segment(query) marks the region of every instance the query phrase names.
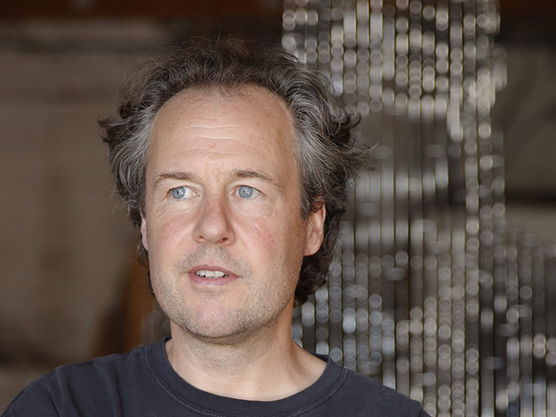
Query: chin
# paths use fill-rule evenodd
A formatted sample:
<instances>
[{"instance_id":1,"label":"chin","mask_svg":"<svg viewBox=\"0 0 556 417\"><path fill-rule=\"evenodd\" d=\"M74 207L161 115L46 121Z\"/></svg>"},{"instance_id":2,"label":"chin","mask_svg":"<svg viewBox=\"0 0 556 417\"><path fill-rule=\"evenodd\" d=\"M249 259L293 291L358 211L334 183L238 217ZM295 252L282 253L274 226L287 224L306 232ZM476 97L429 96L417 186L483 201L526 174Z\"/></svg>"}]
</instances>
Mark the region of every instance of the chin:
<instances>
[{"instance_id":1,"label":"chin","mask_svg":"<svg viewBox=\"0 0 556 417\"><path fill-rule=\"evenodd\" d=\"M249 339L254 333L253 329L239 326L233 327L228 327L204 325L200 326L177 325L181 331L200 341L207 343L219 345L233 345Z\"/></svg>"}]
</instances>

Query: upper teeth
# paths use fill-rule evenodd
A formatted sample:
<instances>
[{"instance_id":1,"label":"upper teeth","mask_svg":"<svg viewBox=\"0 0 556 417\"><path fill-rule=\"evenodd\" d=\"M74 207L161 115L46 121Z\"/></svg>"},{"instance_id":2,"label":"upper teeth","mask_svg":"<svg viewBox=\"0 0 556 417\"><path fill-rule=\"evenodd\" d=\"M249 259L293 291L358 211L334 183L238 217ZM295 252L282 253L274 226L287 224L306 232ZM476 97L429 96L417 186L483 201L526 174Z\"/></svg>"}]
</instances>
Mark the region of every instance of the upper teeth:
<instances>
[{"instance_id":1,"label":"upper teeth","mask_svg":"<svg viewBox=\"0 0 556 417\"><path fill-rule=\"evenodd\" d=\"M196 271L196 275L199 276L209 278L215 278L224 277L228 275L221 271L203 270L198 270L200 271Z\"/></svg>"}]
</instances>

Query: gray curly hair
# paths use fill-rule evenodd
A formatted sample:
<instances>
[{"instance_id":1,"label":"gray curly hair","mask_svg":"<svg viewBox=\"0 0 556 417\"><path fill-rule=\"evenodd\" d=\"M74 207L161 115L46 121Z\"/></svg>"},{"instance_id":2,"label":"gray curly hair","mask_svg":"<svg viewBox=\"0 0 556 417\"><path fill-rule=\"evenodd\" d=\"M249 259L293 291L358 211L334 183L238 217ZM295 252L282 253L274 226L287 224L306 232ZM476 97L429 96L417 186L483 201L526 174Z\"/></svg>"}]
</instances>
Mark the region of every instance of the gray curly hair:
<instances>
[{"instance_id":1,"label":"gray curly hair","mask_svg":"<svg viewBox=\"0 0 556 417\"><path fill-rule=\"evenodd\" d=\"M118 191L128 206L130 217L135 227L139 230L145 199L145 170L150 131L157 113L166 101L184 89L191 88L213 87L231 89L249 85L261 86L271 91L285 102L293 117L297 142L297 158L300 169L302 201L301 214L304 218L324 204L327 212L322 246L315 254L304 258L295 297L297 303L302 303L324 283L338 234L340 217L346 210L348 185L361 165L365 163L368 153L353 138L349 130L357 124L358 119L349 115L334 102L327 79L316 72L309 70L295 58L281 49L256 46L244 41L235 39L211 40L202 38L194 40L178 48L151 66L139 80L127 87L116 116L99 121L103 134L103 139L109 146L109 158ZM139 242L139 258L148 269L148 253Z\"/></svg>"}]
</instances>

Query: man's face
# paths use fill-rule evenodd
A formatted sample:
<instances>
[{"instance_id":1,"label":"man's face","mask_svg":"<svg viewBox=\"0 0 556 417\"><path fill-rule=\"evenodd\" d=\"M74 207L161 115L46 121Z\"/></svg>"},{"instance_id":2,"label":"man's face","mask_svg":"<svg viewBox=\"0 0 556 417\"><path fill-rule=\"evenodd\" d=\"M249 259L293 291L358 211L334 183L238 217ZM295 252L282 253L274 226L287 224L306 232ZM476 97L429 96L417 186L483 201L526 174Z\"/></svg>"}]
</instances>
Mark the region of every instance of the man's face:
<instances>
[{"instance_id":1,"label":"man's face","mask_svg":"<svg viewBox=\"0 0 556 417\"><path fill-rule=\"evenodd\" d=\"M174 325L198 337L224 341L236 339L275 323L290 323L295 289L303 256L314 254L320 247L323 231L324 207L303 220L301 213L299 169L295 157L295 139L292 119L286 106L279 98L263 88L249 86L223 95L216 90L185 90L166 103L158 113L151 135L146 174L146 204L141 228L144 246L148 250L152 284L157 300Z\"/></svg>"}]
</instances>

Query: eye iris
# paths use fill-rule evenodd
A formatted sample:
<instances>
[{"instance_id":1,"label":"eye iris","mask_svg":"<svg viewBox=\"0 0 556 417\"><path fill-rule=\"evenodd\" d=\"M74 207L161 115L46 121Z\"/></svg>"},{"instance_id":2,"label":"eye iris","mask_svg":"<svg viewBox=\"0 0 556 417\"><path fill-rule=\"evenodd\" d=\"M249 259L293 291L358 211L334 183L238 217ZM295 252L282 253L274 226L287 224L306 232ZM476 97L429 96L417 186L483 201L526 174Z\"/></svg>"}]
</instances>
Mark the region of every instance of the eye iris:
<instances>
[{"instance_id":1,"label":"eye iris","mask_svg":"<svg viewBox=\"0 0 556 417\"><path fill-rule=\"evenodd\" d=\"M179 187L171 190L172 197L178 199L183 198L185 195L185 188L183 187Z\"/></svg>"},{"instance_id":2,"label":"eye iris","mask_svg":"<svg viewBox=\"0 0 556 417\"><path fill-rule=\"evenodd\" d=\"M253 188L246 186L241 186L238 191L240 197L243 198L248 198L252 197L253 193Z\"/></svg>"}]
</instances>

